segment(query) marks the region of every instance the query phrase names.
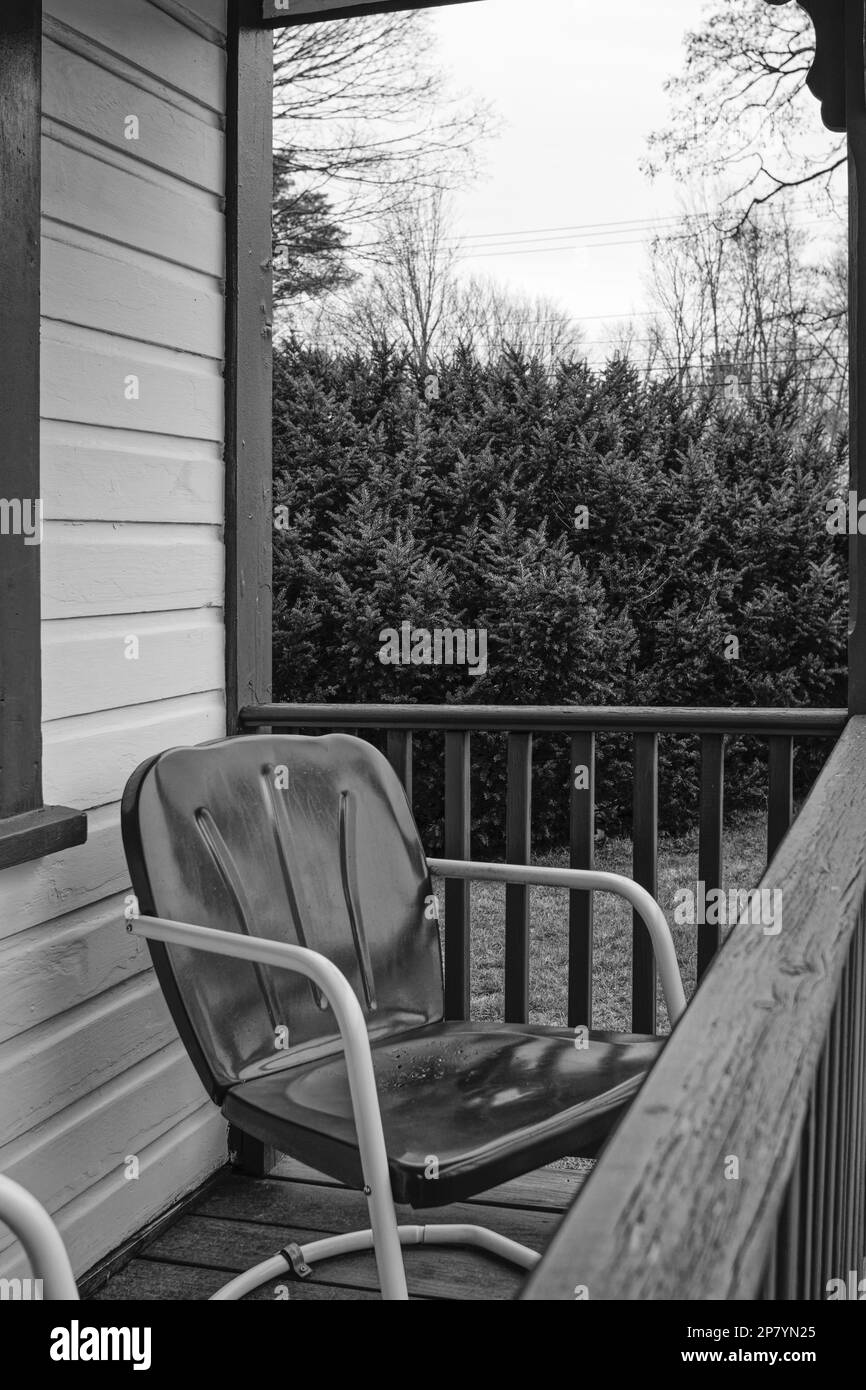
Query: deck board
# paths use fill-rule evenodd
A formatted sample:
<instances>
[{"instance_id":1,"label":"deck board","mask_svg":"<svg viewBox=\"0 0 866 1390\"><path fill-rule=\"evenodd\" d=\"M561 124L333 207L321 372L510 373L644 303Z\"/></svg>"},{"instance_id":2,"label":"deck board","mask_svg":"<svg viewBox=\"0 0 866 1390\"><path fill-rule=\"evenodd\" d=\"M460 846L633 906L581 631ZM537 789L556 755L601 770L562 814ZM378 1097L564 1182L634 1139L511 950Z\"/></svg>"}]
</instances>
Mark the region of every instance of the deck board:
<instances>
[{"instance_id":1,"label":"deck board","mask_svg":"<svg viewBox=\"0 0 866 1390\"><path fill-rule=\"evenodd\" d=\"M93 1296L99 1300L205 1300L236 1273L272 1255L291 1240L301 1243L368 1225L364 1196L293 1160L284 1158L267 1179L253 1179L229 1173L203 1195L193 1208L155 1238ZM551 1239L562 1213L570 1206L586 1174L576 1170L547 1167L482 1194L470 1201L421 1211L398 1207L398 1220L409 1223L475 1222L541 1251ZM450 1248L410 1247L404 1253L410 1298L422 1300L496 1300L514 1298L524 1276L513 1267L484 1253ZM376 1269L372 1253L360 1253L322 1262L305 1282L276 1280L248 1296L255 1301L283 1299L336 1301L379 1297Z\"/></svg>"}]
</instances>

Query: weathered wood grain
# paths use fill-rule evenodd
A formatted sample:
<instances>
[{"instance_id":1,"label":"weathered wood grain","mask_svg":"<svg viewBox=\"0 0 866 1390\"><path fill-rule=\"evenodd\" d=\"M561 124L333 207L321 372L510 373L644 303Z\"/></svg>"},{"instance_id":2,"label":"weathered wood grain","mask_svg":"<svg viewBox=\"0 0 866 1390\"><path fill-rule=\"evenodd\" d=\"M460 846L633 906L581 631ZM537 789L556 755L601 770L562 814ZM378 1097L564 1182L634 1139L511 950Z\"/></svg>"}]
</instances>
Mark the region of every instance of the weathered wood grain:
<instances>
[{"instance_id":1,"label":"weathered wood grain","mask_svg":"<svg viewBox=\"0 0 866 1390\"><path fill-rule=\"evenodd\" d=\"M226 1270L225 1279L275 1254L288 1241L303 1243L320 1238L323 1232L304 1229L299 1219L290 1226L188 1216L147 1247L147 1257ZM520 1272L499 1260L448 1247L435 1248L419 1246L404 1251L409 1294L472 1301L512 1297L521 1284ZM371 1252L327 1260L315 1267L311 1282L371 1289L379 1288L375 1260Z\"/></svg>"},{"instance_id":2,"label":"weathered wood grain","mask_svg":"<svg viewBox=\"0 0 866 1390\"><path fill-rule=\"evenodd\" d=\"M767 935L761 926L737 924L711 967L685 1015L529 1283L527 1298L571 1299L576 1285L588 1286L590 1299L753 1299L760 1285L775 1224L797 1153L818 1065L866 892L866 718L850 722L761 884L783 894L783 923L778 935ZM725 1179L726 1157L738 1157L740 1180Z\"/></svg>"},{"instance_id":3,"label":"weathered wood grain","mask_svg":"<svg viewBox=\"0 0 866 1390\"><path fill-rule=\"evenodd\" d=\"M368 1204L362 1193L337 1186L333 1187L268 1179L251 1180L236 1176L221 1183L196 1206L194 1215L290 1226L296 1223L307 1229L324 1233L348 1232L369 1226ZM470 1203L455 1203L427 1210L398 1207L398 1219L407 1224L477 1223L517 1241L539 1249L549 1241L558 1223L557 1213L527 1212L514 1205L487 1208L482 1216Z\"/></svg>"},{"instance_id":4,"label":"weathered wood grain","mask_svg":"<svg viewBox=\"0 0 866 1390\"><path fill-rule=\"evenodd\" d=\"M243 25L235 0L231 0L229 11L227 106L226 257L225 489L226 580L225 584L227 728L236 733L238 712L244 705L271 698L272 676L273 511L272 442L273 297L272 293L273 107L273 42L270 34Z\"/></svg>"},{"instance_id":5,"label":"weathered wood grain","mask_svg":"<svg viewBox=\"0 0 866 1390\"><path fill-rule=\"evenodd\" d=\"M121 844L119 826L119 807L115 803L88 812L88 838L85 844L4 871L2 877L3 912L0 916L0 941L41 923L46 923L65 913L128 889L129 880Z\"/></svg>"},{"instance_id":6,"label":"weathered wood grain","mask_svg":"<svg viewBox=\"0 0 866 1390\"><path fill-rule=\"evenodd\" d=\"M520 1178L510 1180L470 1199L468 1206L519 1206L526 1210L564 1212L569 1208L587 1175L584 1170L558 1168L547 1166ZM283 1155L271 1174L271 1180L317 1183L327 1186L339 1186L333 1180L291 1157ZM476 1218L483 1224L485 1218L481 1215Z\"/></svg>"},{"instance_id":7,"label":"weathered wood grain","mask_svg":"<svg viewBox=\"0 0 866 1390\"><path fill-rule=\"evenodd\" d=\"M40 491L39 435L40 151L41 9L33 0L7 0L0 13L0 331L0 438L3 450L1 495L4 500L30 506L31 520ZM40 548L11 533L0 537L2 552L0 622L0 818L29 812L41 806L41 744L38 693L40 685Z\"/></svg>"},{"instance_id":8,"label":"weathered wood grain","mask_svg":"<svg viewBox=\"0 0 866 1390\"><path fill-rule=\"evenodd\" d=\"M209 1299L230 1277L224 1271L139 1258L133 1261L112 1278L93 1296L96 1301L192 1301ZM326 1285L308 1281L295 1281L289 1284L285 1281L276 1280L250 1293L244 1301L272 1301L285 1299L285 1292L278 1296L278 1289L289 1290L289 1302L336 1301L347 1299L366 1301L379 1301L378 1291L371 1289L349 1289L339 1285Z\"/></svg>"}]
</instances>

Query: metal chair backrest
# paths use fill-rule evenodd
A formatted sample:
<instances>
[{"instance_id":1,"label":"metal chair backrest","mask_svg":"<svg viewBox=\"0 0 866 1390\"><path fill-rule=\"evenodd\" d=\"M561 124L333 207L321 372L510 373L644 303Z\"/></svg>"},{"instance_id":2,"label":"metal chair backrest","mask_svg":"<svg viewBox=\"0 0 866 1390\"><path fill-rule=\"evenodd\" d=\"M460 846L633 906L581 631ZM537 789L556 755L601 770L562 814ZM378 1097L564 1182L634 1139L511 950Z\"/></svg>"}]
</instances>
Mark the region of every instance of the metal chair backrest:
<instances>
[{"instance_id":1,"label":"metal chair backrest","mask_svg":"<svg viewBox=\"0 0 866 1390\"><path fill-rule=\"evenodd\" d=\"M442 960L426 859L403 787L387 760L367 742L344 735L313 737L256 734L166 751L138 767L127 785L122 804L122 833L134 891L142 913L309 947L328 957L347 976L364 1008L372 1038L437 1021L443 1017ZM153 962L178 1030L209 1093L218 1103L232 1084L341 1049L332 1011L311 983L292 973L152 942Z\"/></svg>"}]
</instances>

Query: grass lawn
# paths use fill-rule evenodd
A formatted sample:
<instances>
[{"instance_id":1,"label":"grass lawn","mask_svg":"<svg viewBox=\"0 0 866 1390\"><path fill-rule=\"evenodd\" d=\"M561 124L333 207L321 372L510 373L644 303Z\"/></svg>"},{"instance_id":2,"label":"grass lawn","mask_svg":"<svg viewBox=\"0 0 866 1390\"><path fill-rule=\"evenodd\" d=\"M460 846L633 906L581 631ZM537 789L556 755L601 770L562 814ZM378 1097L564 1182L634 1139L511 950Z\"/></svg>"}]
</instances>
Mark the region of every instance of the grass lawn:
<instances>
[{"instance_id":1,"label":"grass lawn","mask_svg":"<svg viewBox=\"0 0 866 1390\"><path fill-rule=\"evenodd\" d=\"M631 909L625 901L608 893L594 894L593 1028L604 1030L630 1031L631 971ZM534 1022L565 1025L568 957L568 894L563 890L535 887L531 888L530 1020ZM503 884L472 884L471 973L472 1018L501 1020L503 1013L504 906L505 892ZM671 924L687 998L695 987L696 927L673 925L674 892L694 886L697 878L697 831L686 837L659 837L659 900ZM763 873L766 854L766 817L752 816L725 827L724 888L742 890L756 887ZM596 868L631 876L631 841L611 838L596 850ZM534 862L543 865L568 866L567 851L537 857ZM659 993L659 1031L668 1031L667 1015ZM444 892L441 880L435 883L444 922Z\"/></svg>"}]
</instances>

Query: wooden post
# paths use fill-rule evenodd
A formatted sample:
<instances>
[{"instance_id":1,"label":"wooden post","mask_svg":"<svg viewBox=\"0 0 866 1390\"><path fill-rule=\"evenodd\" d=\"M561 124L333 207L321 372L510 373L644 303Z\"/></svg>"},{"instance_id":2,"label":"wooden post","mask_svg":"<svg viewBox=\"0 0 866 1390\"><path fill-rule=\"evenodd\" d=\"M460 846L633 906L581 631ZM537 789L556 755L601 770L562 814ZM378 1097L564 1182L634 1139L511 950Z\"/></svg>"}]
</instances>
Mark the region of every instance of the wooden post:
<instances>
[{"instance_id":1,"label":"wooden post","mask_svg":"<svg viewBox=\"0 0 866 1390\"><path fill-rule=\"evenodd\" d=\"M866 357L866 103L864 49L866 30L866 3L862 0L845 0L845 104L848 150L849 204L849 316L850 487L859 501L866 498L866 419L864 412ZM849 537L849 714L866 714L866 536L858 533Z\"/></svg>"},{"instance_id":2,"label":"wooden post","mask_svg":"<svg viewBox=\"0 0 866 1390\"><path fill-rule=\"evenodd\" d=\"M244 705L269 703L271 696L273 510L272 505L272 357L273 37L260 26L259 0L229 0L228 61L226 227L227 231L225 505L226 582L225 591L227 733L237 733L237 713Z\"/></svg>"}]
</instances>

